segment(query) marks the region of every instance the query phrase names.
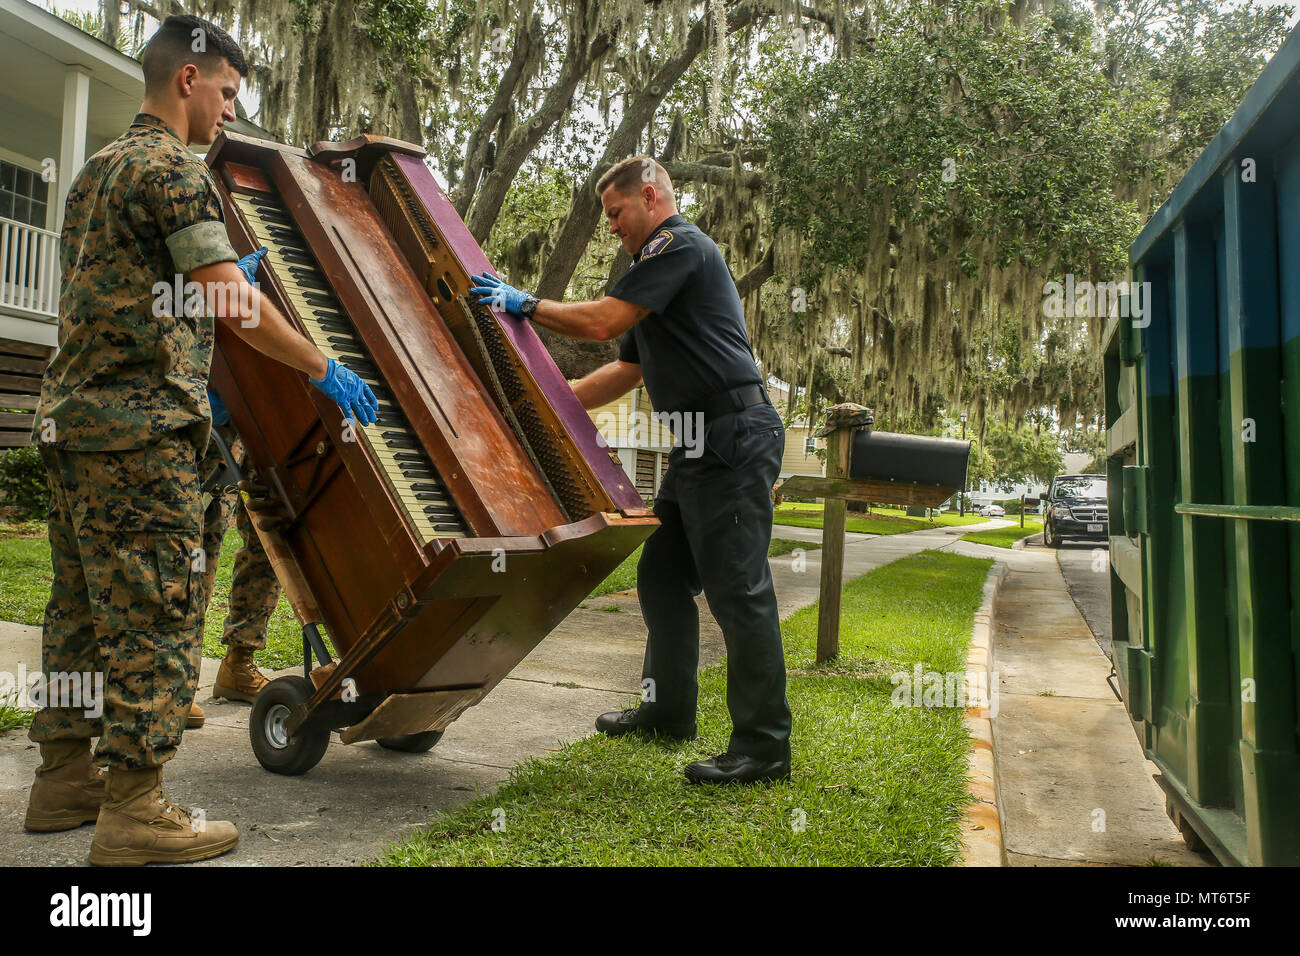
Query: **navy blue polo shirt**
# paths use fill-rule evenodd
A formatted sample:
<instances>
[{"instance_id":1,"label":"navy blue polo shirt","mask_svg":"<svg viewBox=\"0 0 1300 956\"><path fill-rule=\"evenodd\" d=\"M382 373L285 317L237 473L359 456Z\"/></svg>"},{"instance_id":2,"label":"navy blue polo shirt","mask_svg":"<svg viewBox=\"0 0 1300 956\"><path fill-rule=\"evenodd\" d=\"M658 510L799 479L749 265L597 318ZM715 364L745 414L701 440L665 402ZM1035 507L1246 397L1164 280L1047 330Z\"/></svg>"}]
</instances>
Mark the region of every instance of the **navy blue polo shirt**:
<instances>
[{"instance_id":1,"label":"navy blue polo shirt","mask_svg":"<svg viewBox=\"0 0 1300 956\"><path fill-rule=\"evenodd\" d=\"M656 411L695 411L703 400L741 386L762 382L747 335L741 300L718 245L691 223L676 213L654 229L633 258L633 264L609 291L610 296L652 310L652 314L633 325L620 339L619 360L641 365L643 380Z\"/></svg>"}]
</instances>

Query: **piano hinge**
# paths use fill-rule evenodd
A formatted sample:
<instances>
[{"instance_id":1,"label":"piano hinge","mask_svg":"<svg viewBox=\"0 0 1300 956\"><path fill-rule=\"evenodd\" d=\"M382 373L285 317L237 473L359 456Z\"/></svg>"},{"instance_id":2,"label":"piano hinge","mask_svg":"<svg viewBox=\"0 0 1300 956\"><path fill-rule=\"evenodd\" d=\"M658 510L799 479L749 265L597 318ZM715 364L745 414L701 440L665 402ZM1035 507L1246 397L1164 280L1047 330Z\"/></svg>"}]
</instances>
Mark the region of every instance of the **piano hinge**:
<instances>
[{"instance_id":1,"label":"piano hinge","mask_svg":"<svg viewBox=\"0 0 1300 956\"><path fill-rule=\"evenodd\" d=\"M401 590L397 593L390 603L395 618L399 619L406 618L414 618L423 609L410 587L404 585Z\"/></svg>"}]
</instances>

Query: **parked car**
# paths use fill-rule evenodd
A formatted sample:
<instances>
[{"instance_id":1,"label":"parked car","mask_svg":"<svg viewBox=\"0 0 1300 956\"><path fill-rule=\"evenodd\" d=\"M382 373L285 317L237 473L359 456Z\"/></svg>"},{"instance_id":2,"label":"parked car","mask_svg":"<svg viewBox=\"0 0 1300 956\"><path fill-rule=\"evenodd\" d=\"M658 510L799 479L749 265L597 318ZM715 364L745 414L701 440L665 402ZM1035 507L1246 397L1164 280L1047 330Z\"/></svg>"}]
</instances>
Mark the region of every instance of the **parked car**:
<instances>
[{"instance_id":1,"label":"parked car","mask_svg":"<svg viewBox=\"0 0 1300 956\"><path fill-rule=\"evenodd\" d=\"M1108 535L1107 478L1103 475L1061 475L1054 478L1048 492L1039 495L1044 502L1044 545L1058 548L1062 540L1069 538L1080 538L1107 541Z\"/></svg>"},{"instance_id":2,"label":"parked car","mask_svg":"<svg viewBox=\"0 0 1300 956\"><path fill-rule=\"evenodd\" d=\"M988 506L982 513L988 517L1005 517L1005 509L999 505L994 504Z\"/></svg>"}]
</instances>

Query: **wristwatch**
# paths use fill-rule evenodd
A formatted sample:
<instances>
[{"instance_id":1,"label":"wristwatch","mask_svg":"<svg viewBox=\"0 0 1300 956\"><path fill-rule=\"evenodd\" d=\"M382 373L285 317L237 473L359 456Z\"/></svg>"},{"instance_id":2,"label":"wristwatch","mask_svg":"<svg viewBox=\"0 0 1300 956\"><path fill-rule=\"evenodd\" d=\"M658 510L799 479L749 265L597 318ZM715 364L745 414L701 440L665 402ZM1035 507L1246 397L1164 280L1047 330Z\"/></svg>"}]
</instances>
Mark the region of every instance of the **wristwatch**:
<instances>
[{"instance_id":1,"label":"wristwatch","mask_svg":"<svg viewBox=\"0 0 1300 956\"><path fill-rule=\"evenodd\" d=\"M536 297L529 295L524 300L520 306L520 312L523 317L531 319L540 301Z\"/></svg>"}]
</instances>

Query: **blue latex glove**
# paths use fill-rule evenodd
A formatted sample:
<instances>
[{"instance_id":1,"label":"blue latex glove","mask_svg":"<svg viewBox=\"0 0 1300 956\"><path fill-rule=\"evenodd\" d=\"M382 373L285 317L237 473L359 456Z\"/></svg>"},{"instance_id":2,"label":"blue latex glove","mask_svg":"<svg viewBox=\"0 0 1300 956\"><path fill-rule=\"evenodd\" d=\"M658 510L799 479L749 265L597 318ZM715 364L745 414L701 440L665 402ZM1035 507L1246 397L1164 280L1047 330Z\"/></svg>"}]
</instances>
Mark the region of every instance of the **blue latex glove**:
<instances>
[{"instance_id":1,"label":"blue latex glove","mask_svg":"<svg viewBox=\"0 0 1300 956\"><path fill-rule=\"evenodd\" d=\"M353 372L331 357L325 378L318 380L309 378L309 381L327 396L338 404L349 420L355 420L364 425L373 424L377 418L377 400L369 387Z\"/></svg>"},{"instance_id":2,"label":"blue latex glove","mask_svg":"<svg viewBox=\"0 0 1300 956\"><path fill-rule=\"evenodd\" d=\"M268 251L267 247L262 247L237 261L237 265L245 275L250 283L255 283L255 276L259 262L266 255Z\"/></svg>"},{"instance_id":3,"label":"blue latex glove","mask_svg":"<svg viewBox=\"0 0 1300 956\"><path fill-rule=\"evenodd\" d=\"M479 284L470 289L480 302L500 311L505 311L518 318L522 318L521 306L530 295L515 288L487 272L474 278Z\"/></svg>"},{"instance_id":4,"label":"blue latex glove","mask_svg":"<svg viewBox=\"0 0 1300 956\"><path fill-rule=\"evenodd\" d=\"M230 420L229 414L218 394L211 390L208 390L208 398L211 410L213 426L224 426L229 424Z\"/></svg>"}]
</instances>

